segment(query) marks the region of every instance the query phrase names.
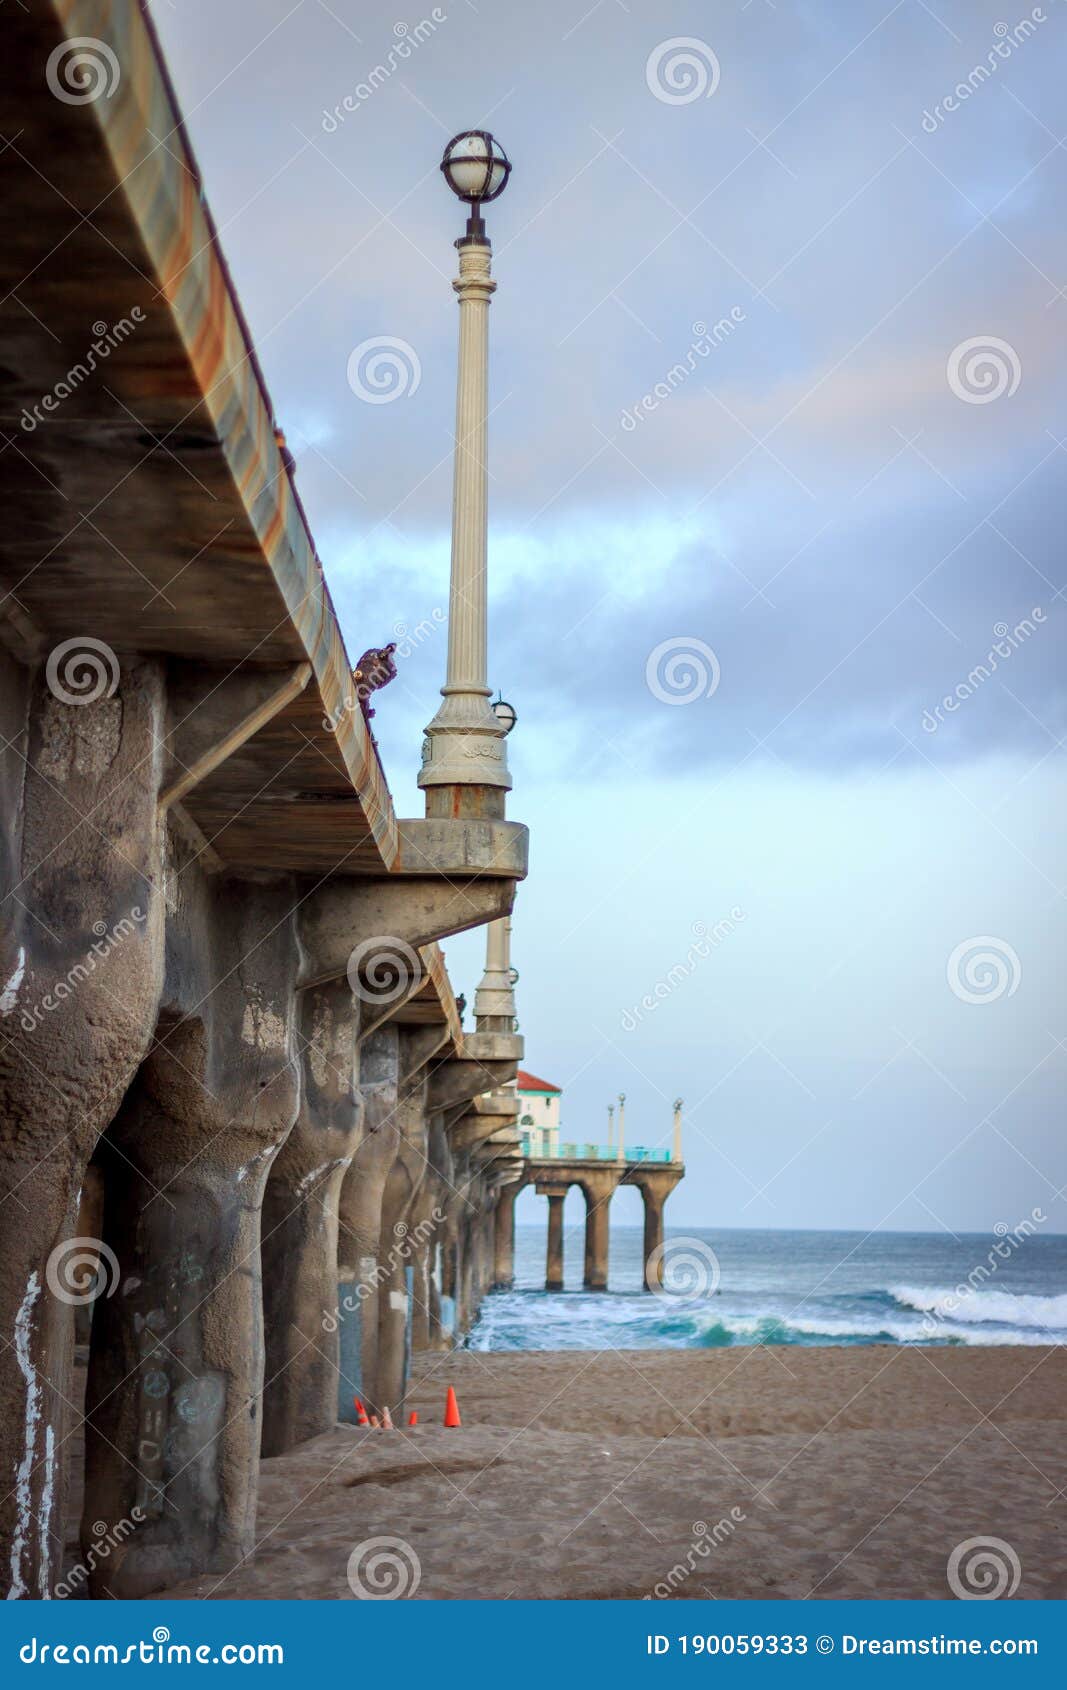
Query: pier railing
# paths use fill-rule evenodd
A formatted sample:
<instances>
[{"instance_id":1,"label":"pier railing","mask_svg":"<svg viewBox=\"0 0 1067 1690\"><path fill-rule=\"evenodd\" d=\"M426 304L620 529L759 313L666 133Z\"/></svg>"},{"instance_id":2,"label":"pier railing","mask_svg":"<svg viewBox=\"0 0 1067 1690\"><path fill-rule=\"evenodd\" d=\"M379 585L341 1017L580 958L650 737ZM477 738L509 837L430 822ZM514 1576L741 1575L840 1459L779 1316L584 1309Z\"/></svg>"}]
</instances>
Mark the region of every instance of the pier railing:
<instances>
[{"instance_id":1,"label":"pier railing","mask_svg":"<svg viewBox=\"0 0 1067 1690\"><path fill-rule=\"evenodd\" d=\"M615 1162L619 1159L617 1146L611 1145L575 1142L559 1142L547 1148L539 1148L536 1143L538 1134L523 1133L521 1141L522 1156L535 1160L594 1161ZM666 1148L648 1148L639 1146L625 1148L622 1160L628 1163L637 1162L669 1163L672 1159L670 1150Z\"/></svg>"}]
</instances>

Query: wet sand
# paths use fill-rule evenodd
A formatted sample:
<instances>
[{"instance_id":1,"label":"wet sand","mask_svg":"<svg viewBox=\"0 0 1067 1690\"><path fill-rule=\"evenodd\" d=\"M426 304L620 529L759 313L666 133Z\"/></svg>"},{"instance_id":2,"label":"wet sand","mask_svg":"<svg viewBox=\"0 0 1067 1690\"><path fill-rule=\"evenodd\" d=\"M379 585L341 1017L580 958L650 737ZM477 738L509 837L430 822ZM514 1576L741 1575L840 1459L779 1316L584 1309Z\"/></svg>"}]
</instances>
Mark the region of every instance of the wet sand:
<instances>
[{"instance_id":1,"label":"wet sand","mask_svg":"<svg viewBox=\"0 0 1067 1690\"><path fill-rule=\"evenodd\" d=\"M408 1406L419 1410L420 1427L386 1434L342 1427L263 1465L255 1557L225 1578L209 1577L167 1591L169 1597L352 1599L346 1570L353 1551L377 1537L402 1540L377 1566L382 1586L422 1598L933 1598L950 1596L946 1565L955 1547L976 1537L1003 1539L994 1568L1020 1598L1063 1597L1067 1590L1067 1351L1052 1348L906 1349L890 1346L805 1349L759 1346L710 1351L486 1354L460 1353L419 1358ZM446 1385L457 1389L464 1426L447 1432L440 1425ZM373 1577L374 1548L357 1555L364 1585Z\"/></svg>"}]
</instances>

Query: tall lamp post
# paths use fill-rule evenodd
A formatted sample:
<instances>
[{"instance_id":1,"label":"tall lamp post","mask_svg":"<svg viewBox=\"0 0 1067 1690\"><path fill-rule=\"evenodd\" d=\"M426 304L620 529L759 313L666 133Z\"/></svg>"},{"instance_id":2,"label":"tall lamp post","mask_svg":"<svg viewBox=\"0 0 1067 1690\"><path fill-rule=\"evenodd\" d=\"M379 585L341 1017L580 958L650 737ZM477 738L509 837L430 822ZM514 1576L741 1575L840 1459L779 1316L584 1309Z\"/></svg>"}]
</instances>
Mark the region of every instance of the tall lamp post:
<instances>
[{"instance_id":1,"label":"tall lamp post","mask_svg":"<svg viewBox=\"0 0 1067 1690\"><path fill-rule=\"evenodd\" d=\"M453 282L460 306L447 668L441 706L427 727L418 782L426 793L426 816L504 816L505 793L511 786L504 743L506 727L491 707L487 676L487 497L488 307L496 285L490 274L491 247L485 231L481 208L502 194L512 167L499 143L485 130L457 134L446 146L440 168L453 192L470 207L466 231L455 244L459 254L459 275Z\"/></svg>"}]
</instances>

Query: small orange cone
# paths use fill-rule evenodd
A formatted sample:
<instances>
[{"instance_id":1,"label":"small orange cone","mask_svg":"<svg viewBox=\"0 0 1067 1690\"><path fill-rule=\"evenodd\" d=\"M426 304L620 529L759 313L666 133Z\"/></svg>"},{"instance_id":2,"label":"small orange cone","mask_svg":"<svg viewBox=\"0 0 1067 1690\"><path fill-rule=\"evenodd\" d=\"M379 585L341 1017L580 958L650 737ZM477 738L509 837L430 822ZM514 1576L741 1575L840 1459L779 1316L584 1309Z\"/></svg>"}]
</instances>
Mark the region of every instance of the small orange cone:
<instances>
[{"instance_id":1,"label":"small orange cone","mask_svg":"<svg viewBox=\"0 0 1067 1690\"><path fill-rule=\"evenodd\" d=\"M413 1411L409 1414L408 1423L408 1427L415 1427L418 1423L418 1415L417 1411Z\"/></svg>"},{"instance_id":2,"label":"small orange cone","mask_svg":"<svg viewBox=\"0 0 1067 1690\"><path fill-rule=\"evenodd\" d=\"M358 1397L353 1400L357 1418L357 1425L364 1427L369 1425L369 1420L365 1409Z\"/></svg>"},{"instance_id":3,"label":"small orange cone","mask_svg":"<svg viewBox=\"0 0 1067 1690\"><path fill-rule=\"evenodd\" d=\"M455 1391L453 1387L449 1386L446 1393L445 1411L443 1425L447 1428L458 1428L462 1425Z\"/></svg>"},{"instance_id":4,"label":"small orange cone","mask_svg":"<svg viewBox=\"0 0 1067 1690\"><path fill-rule=\"evenodd\" d=\"M395 1429L389 1408L386 1406L383 1411L381 1424L383 1429L388 1430Z\"/></svg>"}]
</instances>

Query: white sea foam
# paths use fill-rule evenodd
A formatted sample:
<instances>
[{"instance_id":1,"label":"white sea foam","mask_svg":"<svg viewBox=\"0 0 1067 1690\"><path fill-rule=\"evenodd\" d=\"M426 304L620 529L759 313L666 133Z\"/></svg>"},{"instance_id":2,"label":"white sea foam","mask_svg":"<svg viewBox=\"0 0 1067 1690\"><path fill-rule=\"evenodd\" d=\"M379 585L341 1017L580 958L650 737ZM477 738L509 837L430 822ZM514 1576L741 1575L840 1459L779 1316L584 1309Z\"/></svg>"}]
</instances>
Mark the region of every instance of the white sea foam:
<instances>
[{"instance_id":1,"label":"white sea foam","mask_svg":"<svg viewBox=\"0 0 1067 1690\"><path fill-rule=\"evenodd\" d=\"M1067 1294L1051 1295L1019 1294L990 1290L975 1291L968 1288L918 1288L906 1286L889 1287L889 1293L901 1306L932 1314L949 1323L982 1324L993 1322L1016 1328L1041 1329L1047 1333L1067 1333Z\"/></svg>"}]
</instances>

